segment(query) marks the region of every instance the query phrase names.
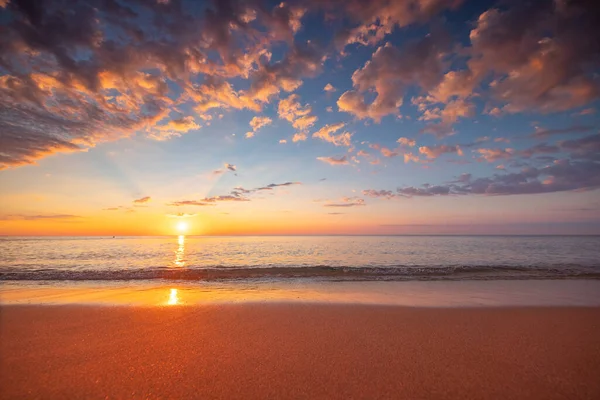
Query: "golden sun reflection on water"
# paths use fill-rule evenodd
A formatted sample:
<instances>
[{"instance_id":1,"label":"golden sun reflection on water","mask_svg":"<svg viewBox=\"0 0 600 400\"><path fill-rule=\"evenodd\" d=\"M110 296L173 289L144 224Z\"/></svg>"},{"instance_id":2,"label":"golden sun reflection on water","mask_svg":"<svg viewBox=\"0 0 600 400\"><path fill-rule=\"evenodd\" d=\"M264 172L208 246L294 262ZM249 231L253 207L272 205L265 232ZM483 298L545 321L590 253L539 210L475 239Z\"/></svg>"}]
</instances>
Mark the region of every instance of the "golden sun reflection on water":
<instances>
[{"instance_id":1,"label":"golden sun reflection on water","mask_svg":"<svg viewBox=\"0 0 600 400\"><path fill-rule=\"evenodd\" d=\"M184 235L180 235L179 237L178 235L178 247L175 253L175 256L174 265L178 267L185 267L185 261L184 257L185 255L185 237Z\"/></svg>"},{"instance_id":2,"label":"golden sun reflection on water","mask_svg":"<svg viewBox=\"0 0 600 400\"><path fill-rule=\"evenodd\" d=\"M175 305L179 304L178 289L174 288L171 288L170 291L169 298L167 304L170 305Z\"/></svg>"}]
</instances>

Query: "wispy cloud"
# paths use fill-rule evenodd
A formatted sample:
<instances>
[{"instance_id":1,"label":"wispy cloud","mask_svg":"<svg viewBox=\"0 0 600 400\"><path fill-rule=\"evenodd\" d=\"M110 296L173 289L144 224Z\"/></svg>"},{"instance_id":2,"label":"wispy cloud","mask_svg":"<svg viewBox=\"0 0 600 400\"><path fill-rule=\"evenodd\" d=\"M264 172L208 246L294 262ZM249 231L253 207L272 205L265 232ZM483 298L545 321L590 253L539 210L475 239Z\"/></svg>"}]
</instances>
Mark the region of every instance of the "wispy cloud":
<instances>
[{"instance_id":1,"label":"wispy cloud","mask_svg":"<svg viewBox=\"0 0 600 400\"><path fill-rule=\"evenodd\" d=\"M68 214L39 214L35 215L21 214L12 214L10 215L5 215L0 217L0 220L6 220L4 221L13 220L35 221L38 220L76 220L84 217L76 215Z\"/></svg>"},{"instance_id":2,"label":"wispy cloud","mask_svg":"<svg viewBox=\"0 0 600 400\"><path fill-rule=\"evenodd\" d=\"M147 203L151 201L151 197L150 196L147 196L137 199L134 200L133 203L138 204L142 204Z\"/></svg>"},{"instance_id":3,"label":"wispy cloud","mask_svg":"<svg viewBox=\"0 0 600 400\"><path fill-rule=\"evenodd\" d=\"M357 197L345 197L340 200L341 201L335 202L333 202L329 201L322 205L325 207L332 207L343 208L361 206L365 206L366 204L364 200L364 199Z\"/></svg>"},{"instance_id":4,"label":"wispy cloud","mask_svg":"<svg viewBox=\"0 0 600 400\"><path fill-rule=\"evenodd\" d=\"M531 137L540 138L545 138L550 136L557 135L572 133L577 133L588 132L595 128L592 126L575 125L573 126L564 128L552 129L544 129L536 126L535 132L530 135Z\"/></svg>"},{"instance_id":5,"label":"wispy cloud","mask_svg":"<svg viewBox=\"0 0 600 400\"><path fill-rule=\"evenodd\" d=\"M348 165L349 163L346 156L336 157L326 157L322 156L324 157L317 157L317 160L324 162L331 165Z\"/></svg>"}]
</instances>

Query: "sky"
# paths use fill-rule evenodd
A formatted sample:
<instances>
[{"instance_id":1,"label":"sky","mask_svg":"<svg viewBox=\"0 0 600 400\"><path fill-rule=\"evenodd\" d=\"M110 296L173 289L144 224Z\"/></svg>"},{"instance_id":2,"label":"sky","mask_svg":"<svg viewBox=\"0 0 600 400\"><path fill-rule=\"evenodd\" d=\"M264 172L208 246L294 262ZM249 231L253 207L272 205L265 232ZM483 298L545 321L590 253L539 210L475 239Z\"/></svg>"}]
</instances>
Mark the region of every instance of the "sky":
<instances>
[{"instance_id":1,"label":"sky","mask_svg":"<svg viewBox=\"0 0 600 400\"><path fill-rule=\"evenodd\" d=\"M181 233L203 235L319 234L600 234L600 9L594 1L372 0L255 1L119 0L0 0L0 235L167 235Z\"/></svg>"}]
</instances>

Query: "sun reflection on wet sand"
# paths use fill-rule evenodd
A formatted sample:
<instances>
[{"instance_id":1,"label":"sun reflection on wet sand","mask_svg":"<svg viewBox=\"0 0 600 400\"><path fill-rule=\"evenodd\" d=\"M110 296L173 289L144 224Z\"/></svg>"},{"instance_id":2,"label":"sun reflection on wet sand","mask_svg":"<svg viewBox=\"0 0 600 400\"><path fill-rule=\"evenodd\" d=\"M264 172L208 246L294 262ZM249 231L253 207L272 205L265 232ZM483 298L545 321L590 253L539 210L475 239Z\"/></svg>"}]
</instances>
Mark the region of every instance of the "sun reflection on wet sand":
<instances>
[{"instance_id":1,"label":"sun reflection on wet sand","mask_svg":"<svg viewBox=\"0 0 600 400\"><path fill-rule=\"evenodd\" d=\"M180 235L179 237L178 235L178 248L175 253L175 256L174 265L178 267L185 267L185 258L184 260L185 252L185 237L184 235Z\"/></svg>"},{"instance_id":2,"label":"sun reflection on wet sand","mask_svg":"<svg viewBox=\"0 0 600 400\"><path fill-rule=\"evenodd\" d=\"M175 305L179 304L178 291L179 290L175 288L171 288L170 291L169 299L167 303L169 305Z\"/></svg>"}]
</instances>

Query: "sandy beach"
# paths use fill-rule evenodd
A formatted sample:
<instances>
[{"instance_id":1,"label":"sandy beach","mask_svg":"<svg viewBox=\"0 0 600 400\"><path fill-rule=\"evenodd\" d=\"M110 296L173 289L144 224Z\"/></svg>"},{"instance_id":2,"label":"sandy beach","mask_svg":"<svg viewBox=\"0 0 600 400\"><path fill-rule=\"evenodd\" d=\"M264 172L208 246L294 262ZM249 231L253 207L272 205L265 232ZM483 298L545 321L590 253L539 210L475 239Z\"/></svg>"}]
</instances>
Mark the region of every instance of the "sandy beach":
<instances>
[{"instance_id":1,"label":"sandy beach","mask_svg":"<svg viewBox=\"0 0 600 400\"><path fill-rule=\"evenodd\" d=\"M29 398L238 398L358 398L587 399L600 398L600 308L419 308L361 305L287 304L246 304L157 307L31 306L0 306L0 397L4 399Z\"/></svg>"}]
</instances>

